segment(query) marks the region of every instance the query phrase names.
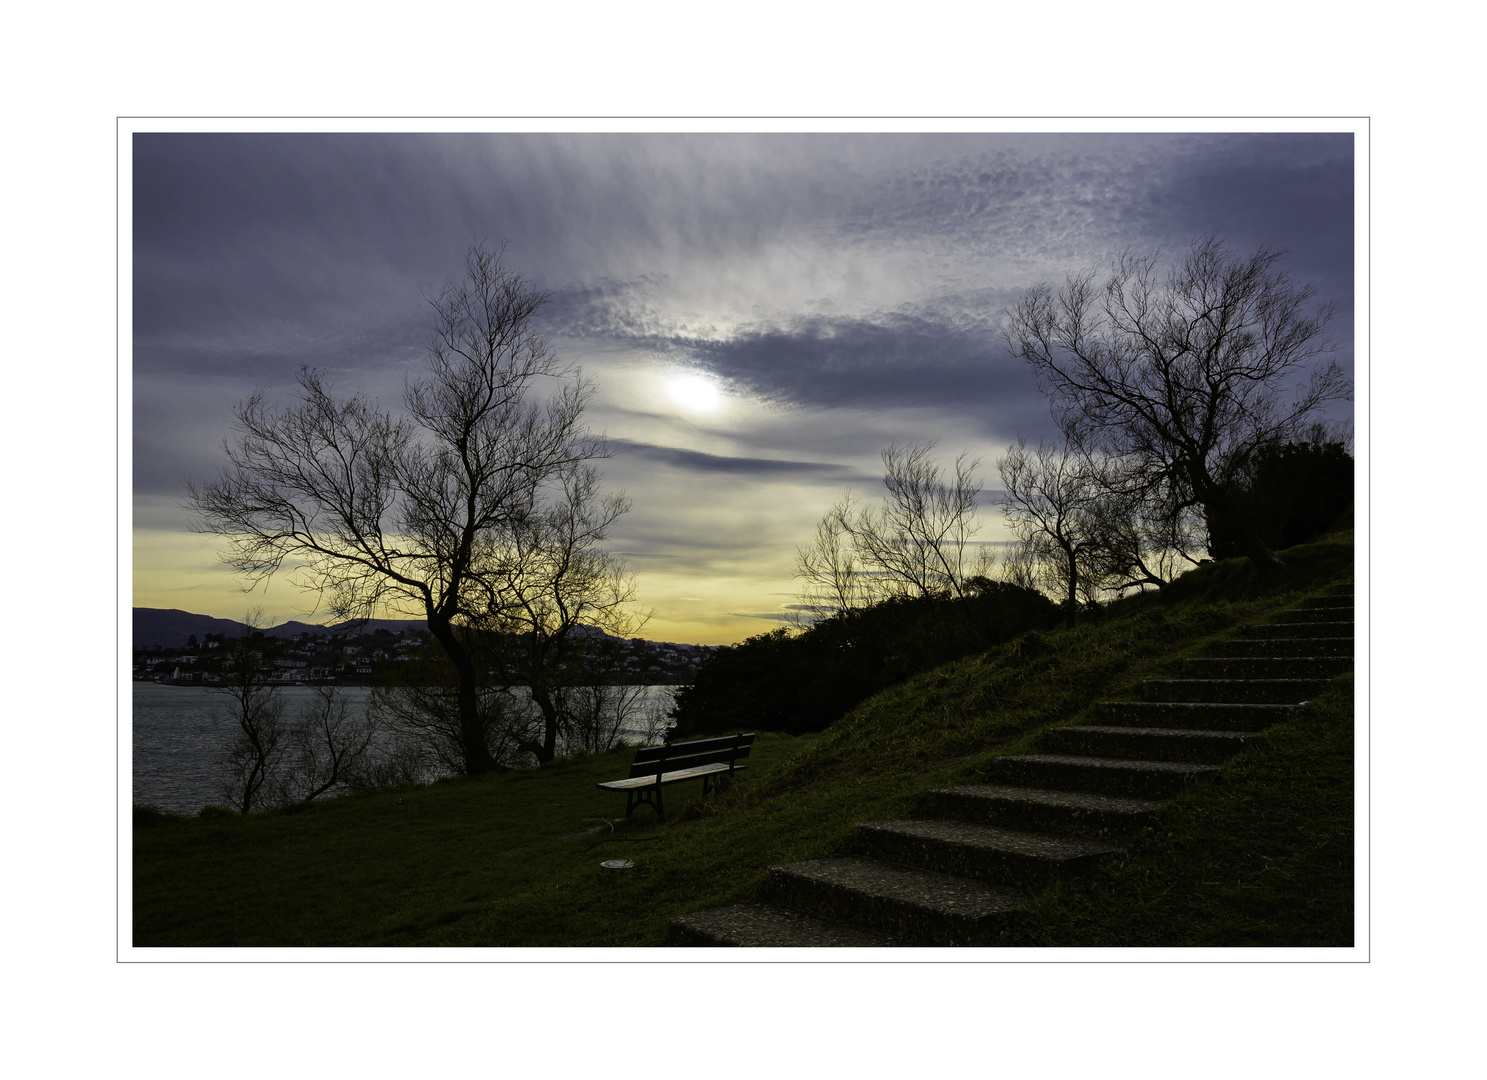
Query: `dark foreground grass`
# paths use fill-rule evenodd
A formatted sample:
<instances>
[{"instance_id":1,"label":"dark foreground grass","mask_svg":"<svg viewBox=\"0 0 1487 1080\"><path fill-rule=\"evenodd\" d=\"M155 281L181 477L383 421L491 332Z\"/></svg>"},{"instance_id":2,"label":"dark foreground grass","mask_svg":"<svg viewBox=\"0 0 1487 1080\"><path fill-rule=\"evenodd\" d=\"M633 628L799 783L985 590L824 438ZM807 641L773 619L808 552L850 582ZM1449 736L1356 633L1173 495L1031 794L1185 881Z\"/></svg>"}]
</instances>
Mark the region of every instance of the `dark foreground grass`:
<instances>
[{"instance_id":1,"label":"dark foreground grass","mask_svg":"<svg viewBox=\"0 0 1487 1080\"><path fill-rule=\"evenodd\" d=\"M300 813L184 818L136 810L134 853L134 946L642 945L658 943L668 908L699 896L724 896L735 878L749 874L750 864L730 857L727 827L711 829L700 843L694 819L712 809L693 805L701 782L667 791L669 819L658 823L648 808L623 822L623 798L597 789L595 783L624 776L633 750L560 763L548 770L372 792L321 802ZM809 741L762 734L751 757L753 772L769 772ZM636 867L618 872L599 865L614 858L632 860Z\"/></svg>"},{"instance_id":2,"label":"dark foreground grass","mask_svg":"<svg viewBox=\"0 0 1487 1080\"><path fill-rule=\"evenodd\" d=\"M654 946L662 943L668 917L757 896L770 865L844 852L856 822L910 815L917 796L932 786L979 780L989 757L1021 749L1048 724L1075 721L1097 699L1135 695L1141 678L1163 675L1206 642L1352 575L1351 533L1287 552L1288 572L1278 579L1257 580L1242 560L1208 567L1163 593L1114 606L1097 624L1025 637L887 690L817 736L760 735L748 771L731 791L700 800L700 782L667 792L668 819L658 822L646 807L622 823L623 801L594 785L625 774L630 751L570 761L536 772L374 792L324 801L298 814L181 818L145 811L135 813L133 939L135 946ZM1347 945L1352 937L1352 710L1350 678L1245 752L1215 785L1188 793L1122 855L1080 882L1052 891L1000 926L994 943L1010 945ZM603 869L609 859L630 859L630 870Z\"/></svg>"}]
</instances>

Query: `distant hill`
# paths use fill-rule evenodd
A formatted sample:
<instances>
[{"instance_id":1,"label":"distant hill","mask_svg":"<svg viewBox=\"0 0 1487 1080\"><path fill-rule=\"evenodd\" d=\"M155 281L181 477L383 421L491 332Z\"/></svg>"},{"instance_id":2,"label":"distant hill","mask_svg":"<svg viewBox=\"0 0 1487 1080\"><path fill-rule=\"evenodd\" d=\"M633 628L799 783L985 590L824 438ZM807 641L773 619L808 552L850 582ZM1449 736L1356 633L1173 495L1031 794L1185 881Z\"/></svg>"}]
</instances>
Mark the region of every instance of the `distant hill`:
<instances>
[{"instance_id":1,"label":"distant hill","mask_svg":"<svg viewBox=\"0 0 1487 1080\"><path fill-rule=\"evenodd\" d=\"M178 648L184 646L193 634L200 641L208 634L223 634L233 637L241 636L245 628L243 622L195 614L175 609L159 609L135 607L133 613L133 646L134 650L147 649L157 644L165 648ZM371 632L381 628L393 631L426 628L423 620L370 619L354 622L320 625L291 621L263 630L267 636L287 637L306 632L319 633Z\"/></svg>"},{"instance_id":2,"label":"distant hill","mask_svg":"<svg viewBox=\"0 0 1487 1080\"><path fill-rule=\"evenodd\" d=\"M189 613L178 609L161 609L134 607L133 612L133 650L147 650L157 644L163 648L182 648L193 634L201 642L206 634L222 634L232 637L241 636L245 627L242 622ZM302 633L370 633L382 628L394 632L402 630L426 630L426 621L419 620L367 619L326 625L309 624L292 620L264 630L267 636L289 637ZM596 627L578 627L578 633L607 638L613 636ZM673 642L651 642L652 645L691 648Z\"/></svg>"}]
</instances>

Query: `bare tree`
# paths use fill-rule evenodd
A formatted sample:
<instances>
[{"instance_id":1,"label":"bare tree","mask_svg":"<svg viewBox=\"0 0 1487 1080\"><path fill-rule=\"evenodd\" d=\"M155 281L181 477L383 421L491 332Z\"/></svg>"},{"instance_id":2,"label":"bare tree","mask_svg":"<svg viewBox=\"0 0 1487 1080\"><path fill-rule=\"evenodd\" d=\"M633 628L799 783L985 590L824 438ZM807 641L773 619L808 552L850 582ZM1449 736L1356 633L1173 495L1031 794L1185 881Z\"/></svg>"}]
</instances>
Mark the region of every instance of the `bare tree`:
<instances>
[{"instance_id":1,"label":"bare tree","mask_svg":"<svg viewBox=\"0 0 1487 1080\"><path fill-rule=\"evenodd\" d=\"M228 463L215 481L187 490L198 528L226 539L225 561L253 585L288 564L336 616L367 616L380 607L424 620L453 667L462 768L473 775L500 767L489 751L479 703L479 672L458 626L484 610L492 585L481 576L499 564L490 557L510 531L535 512L540 490L559 472L604 453L603 442L587 434L579 421L592 391L576 371L556 360L534 322L547 296L501 262L502 254L477 245L468 252L465 278L430 300L437 322L425 376L405 385L406 417L395 417L360 395L338 400L321 372L300 370L300 402L275 411L260 392L236 409L239 438L223 445ZM556 393L541 401L535 391L556 384Z\"/></svg>"},{"instance_id":2,"label":"bare tree","mask_svg":"<svg viewBox=\"0 0 1487 1080\"><path fill-rule=\"evenodd\" d=\"M819 521L814 539L805 546L797 548L796 576L804 579L806 585L802 595L798 621L807 625L824 615L860 610L886 597L883 571L870 571L861 562L853 531L853 523L861 510L848 490Z\"/></svg>"},{"instance_id":3,"label":"bare tree","mask_svg":"<svg viewBox=\"0 0 1487 1080\"><path fill-rule=\"evenodd\" d=\"M399 778L447 775L464 771L465 752L458 677L448 656L440 646L421 658L398 666L398 681L374 688L371 707L379 728L392 738L394 755L403 764L394 772ZM458 625L455 631L477 672L476 701L477 717L487 754L501 769L513 768L523 760L523 746L538 736L531 712L495 671L497 661L487 636Z\"/></svg>"},{"instance_id":4,"label":"bare tree","mask_svg":"<svg viewBox=\"0 0 1487 1080\"><path fill-rule=\"evenodd\" d=\"M622 744L626 732L635 732L649 744L664 728L664 706L651 701L649 686L595 681L582 684L558 687L555 692L564 721L562 731L564 752L601 753Z\"/></svg>"},{"instance_id":5,"label":"bare tree","mask_svg":"<svg viewBox=\"0 0 1487 1080\"><path fill-rule=\"evenodd\" d=\"M234 729L217 762L222 794L230 806L245 815L264 804L273 789L273 783L288 740L288 726L284 719L285 701L274 680L275 672L269 652L271 645L258 630L262 626L261 612L254 610L244 617L242 635L234 641L223 659L222 681L211 688L224 701L224 708L211 710L214 722L231 725Z\"/></svg>"},{"instance_id":6,"label":"bare tree","mask_svg":"<svg viewBox=\"0 0 1487 1080\"><path fill-rule=\"evenodd\" d=\"M1152 586L1162 588L1184 569L1198 565L1202 542L1199 536L1201 519L1190 502L1177 505L1161 501L1171 493L1160 485L1146 486L1128 476L1129 463L1103 456L1088 459L1093 492L1088 508L1094 541L1091 546L1093 573L1103 591L1116 593Z\"/></svg>"},{"instance_id":7,"label":"bare tree","mask_svg":"<svg viewBox=\"0 0 1487 1080\"><path fill-rule=\"evenodd\" d=\"M1004 487L1003 512L1019 541L1005 564L1004 578L1027 587L1050 586L1058 592L1071 626L1081 602L1091 608L1127 590L1166 585L1184 565L1197 565L1192 507L1172 508L1156 503L1163 489L1149 490L1129 476L1129 463L1093 452L1073 441L1031 447L1024 436L997 463Z\"/></svg>"},{"instance_id":8,"label":"bare tree","mask_svg":"<svg viewBox=\"0 0 1487 1080\"><path fill-rule=\"evenodd\" d=\"M597 470L585 465L573 465L560 472L551 499L507 533L504 545L483 553L480 578L486 593L484 608L472 623L490 636L495 661L507 684L524 686L543 717L540 735L526 746L544 764L557 756L560 735L576 721L566 703L580 700L566 691L574 686L595 685L604 665L591 662L607 636L632 637L651 617L636 607L637 582L622 560L602 548L615 521L630 508L623 495L601 495Z\"/></svg>"},{"instance_id":9,"label":"bare tree","mask_svg":"<svg viewBox=\"0 0 1487 1080\"><path fill-rule=\"evenodd\" d=\"M1087 456L1066 443L1058 446L1042 443L1032 448L1024 436L997 463L1004 490L1003 511L1020 543L1017 564L1026 579L1051 579L1061 585L1068 626L1074 626L1080 587L1092 571L1093 556L1100 542L1100 524L1095 505L1097 497Z\"/></svg>"},{"instance_id":10,"label":"bare tree","mask_svg":"<svg viewBox=\"0 0 1487 1080\"><path fill-rule=\"evenodd\" d=\"M875 517L860 516L855 536L866 560L876 565L917 594L963 597L974 560L968 545L977 531L976 510L980 486L974 475L978 462L962 453L955 461L953 478L947 481L940 466L931 458L934 442L891 446L883 452L887 497Z\"/></svg>"},{"instance_id":11,"label":"bare tree","mask_svg":"<svg viewBox=\"0 0 1487 1080\"><path fill-rule=\"evenodd\" d=\"M1008 584L1032 591L1040 591L1044 581L1043 561L1044 552L1033 537L1029 536L1015 541L1007 549L1001 560L1000 579Z\"/></svg>"},{"instance_id":12,"label":"bare tree","mask_svg":"<svg viewBox=\"0 0 1487 1080\"><path fill-rule=\"evenodd\" d=\"M277 786L277 800L287 803L307 803L345 786L368 767L367 757L375 737L375 729L367 715L353 716L350 702L339 688L328 685L313 687L313 697L289 728L282 777Z\"/></svg>"},{"instance_id":13,"label":"bare tree","mask_svg":"<svg viewBox=\"0 0 1487 1080\"><path fill-rule=\"evenodd\" d=\"M1121 255L1102 282L1091 269L1071 275L1056 294L1046 283L1030 290L1010 314L1009 346L1032 367L1067 435L1123 460L1144 487L1164 490L1158 502L1173 508L1197 504L1214 528L1233 529L1256 564L1267 568L1278 563L1235 497L1236 480L1254 449L1295 432L1327 402L1350 396L1350 384L1334 361L1312 369L1311 362L1334 348L1324 332L1334 312L1331 303L1311 309L1315 291L1276 268L1285 253L1264 247L1248 258L1236 256L1215 235L1195 241L1183 262L1164 277L1158 273L1158 256ZM1305 374L1309 379L1288 398L1292 383Z\"/></svg>"},{"instance_id":14,"label":"bare tree","mask_svg":"<svg viewBox=\"0 0 1487 1080\"><path fill-rule=\"evenodd\" d=\"M989 573L992 561L988 549L975 547L972 539L980 527L975 517L980 486L975 474L978 462L963 454L955 460L953 477L947 479L941 466L933 460L934 443L893 444L882 452L886 498L877 509L857 504L849 491L820 521L813 542L797 550L796 575L806 581L802 607L815 612L856 610L895 595L965 598L972 578Z\"/></svg>"}]
</instances>

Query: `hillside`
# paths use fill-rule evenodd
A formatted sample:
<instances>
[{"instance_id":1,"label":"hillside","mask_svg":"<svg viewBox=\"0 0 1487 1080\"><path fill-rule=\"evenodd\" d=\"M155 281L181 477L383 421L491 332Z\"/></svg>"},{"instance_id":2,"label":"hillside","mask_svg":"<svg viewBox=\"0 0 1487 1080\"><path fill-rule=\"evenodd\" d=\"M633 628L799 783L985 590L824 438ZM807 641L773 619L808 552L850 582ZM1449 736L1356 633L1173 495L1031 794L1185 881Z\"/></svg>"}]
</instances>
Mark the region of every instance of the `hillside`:
<instances>
[{"instance_id":1,"label":"hillside","mask_svg":"<svg viewBox=\"0 0 1487 1080\"><path fill-rule=\"evenodd\" d=\"M200 642L208 634L223 634L229 637L241 636L245 627L241 622L190 613L176 609L161 609L134 607L133 611L133 651L147 651L157 646L162 649L178 649L186 646L193 634ZM291 620L262 630L267 636L288 638L304 633L362 635L384 630L394 633L404 630L423 631L427 625L423 620L366 619L328 624L311 624ZM691 646L673 642L648 642L653 646L715 650L719 646ZM593 627L580 627L574 632L608 638L614 636Z\"/></svg>"},{"instance_id":2,"label":"hillside","mask_svg":"<svg viewBox=\"0 0 1487 1080\"><path fill-rule=\"evenodd\" d=\"M864 702L818 736L761 736L751 772L730 791L706 798L685 789L670 817L658 823L646 810L625 823L613 796L593 785L624 774L628 751L582 759L535 772L363 793L314 805L307 813L182 819L145 810L135 814L135 945L661 945L671 917L758 898L773 866L848 853L856 823L902 817L933 788L984 782L996 757L1021 752L1048 726L1075 720L1100 700L1133 698L1145 678L1161 677L1216 640L1354 578L1351 532L1288 550L1283 574L1261 579L1242 558L1194 570L1165 591L1116 603L1089 625L1032 634L910 680ZM1058 886L1006 924L1003 945L1348 946L1353 944L1352 676L1342 676L1289 720L1253 739L1215 781L1178 796L1124 852L1087 879ZM634 864L622 872L601 865L616 858Z\"/></svg>"},{"instance_id":3,"label":"hillside","mask_svg":"<svg viewBox=\"0 0 1487 1080\"><path fill-rule=\"evenodd\" d=\"M245 627L243 622L190 613L177 609L161 609L133 607L133 648L136 652L157 646L167 649L184 647L193 635L200 641L209 633L237 637L243 634ZM426 624L421 620L370 619L355 622L323 625L289 621L263 630L266 635L274 637L290 637L303 633L341 633L351 631L369 633L381 628L395 632L402 629L422 629Z\"/></svg>"}]
</instances>

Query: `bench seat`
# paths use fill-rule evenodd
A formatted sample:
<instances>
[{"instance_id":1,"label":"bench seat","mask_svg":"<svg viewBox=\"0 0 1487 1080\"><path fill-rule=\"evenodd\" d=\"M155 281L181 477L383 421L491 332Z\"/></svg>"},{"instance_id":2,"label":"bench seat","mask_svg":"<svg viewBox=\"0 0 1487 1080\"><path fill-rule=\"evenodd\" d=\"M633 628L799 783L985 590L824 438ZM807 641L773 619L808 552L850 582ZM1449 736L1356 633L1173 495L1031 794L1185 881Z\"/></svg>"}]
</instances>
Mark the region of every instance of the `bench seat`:
<instances>
[{"instance_id":1,"label":"bench seat","mask_svg":"<svg viewBox=\"0 0 1487 1080\"><path fill-rule=\"evenodd\" d=\"M702 778L704 797L713 785L748 765L738 759L747 757L756 735L749 733L638 749L629 777L596 784L601 789L627 792L626 818L630 817L635 807L644 804L652 805L659 817L662 813L662 787L667 784Z\"/></svg>"},{"instance_id":2,"label":"bench seat","mask_svg":"<svg viewBox=\"0 0 1487 1080\"><path fill-rule=\"evenodd\" d=\"M659 775L659 782L663 784L700 777L707 777L713 774L740 770L748 767L746 762L732 767L726 764L716 764L666 772ZM658 780L657 776L642 776L601 783L597 787L610 790L629 790L655 784Z\"/></svg>"}]
</instances>

